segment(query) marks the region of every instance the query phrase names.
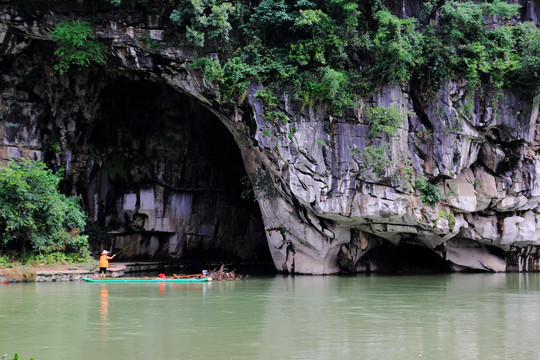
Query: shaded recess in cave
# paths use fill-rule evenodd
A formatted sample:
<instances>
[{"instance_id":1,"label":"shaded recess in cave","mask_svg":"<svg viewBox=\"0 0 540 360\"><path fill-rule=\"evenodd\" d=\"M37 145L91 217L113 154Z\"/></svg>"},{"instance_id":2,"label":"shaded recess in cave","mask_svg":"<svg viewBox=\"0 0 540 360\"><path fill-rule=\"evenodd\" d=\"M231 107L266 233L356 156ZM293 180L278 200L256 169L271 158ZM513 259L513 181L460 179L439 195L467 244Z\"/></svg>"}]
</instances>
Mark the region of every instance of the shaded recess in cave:
<instances>
[{"instance_id":1,"label":"shaded recess in cave","mask_svg":"<svg viewBox=\"0 0 540 360\"><path fill-rule=\"evenodd\" d=\"M240 152L231 134L216 116L193 99L176 91L168 86L145 80L117 78L104 88L100 95L100 106L94 121L78 125L80 134L73 149L75 163L77 156L86 158L85 174L74 185L83 196L83 201L91 219L109 232L109 238L100 244L93 244L95 252L106 247L114 252L135 241L141 240L121 254L120 260L173 260L182 263L199 263L203 264L225 262L271 264L271 258L258 205L251 199L241 199L244 186L241 180L246 174Z\"/></svg>"},{"instance_id":2,"label":"shaded recess in cave","mask_svg":"<svg viewBox=\"0 0 540 360\"><path fill-rule=\"evenodd\" d=\"M431 249L424 246L408 244L404 244L394 245L386 244L377 246L367 252L360 261L365 265L367 272L388 273L445 273L451 271L448 263L438 254Z\"/></svg>"}]
</instances>

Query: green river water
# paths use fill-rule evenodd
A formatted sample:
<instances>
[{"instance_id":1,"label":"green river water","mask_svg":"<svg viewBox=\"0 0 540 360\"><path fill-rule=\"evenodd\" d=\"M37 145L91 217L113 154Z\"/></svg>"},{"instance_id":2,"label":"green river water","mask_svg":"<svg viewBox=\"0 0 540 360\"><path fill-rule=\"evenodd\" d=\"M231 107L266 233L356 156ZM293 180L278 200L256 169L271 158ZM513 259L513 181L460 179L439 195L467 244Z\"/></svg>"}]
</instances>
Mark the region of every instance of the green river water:
<instances>
[{"instance_id":1,"label":"green river water","mask_svg":"<svg viewBox=\"0 0 540 360\"><path fill-rule=\"evenodd\" d=\"M296 276L255 277L240 281L191 284L158 283L104 284L78 282L17 284L0 285L0 355L18 353L23 359L50 360L226 359L540 359L540 274L452 274L448 275L327 277Z\"/></svg>"}]
</instances>

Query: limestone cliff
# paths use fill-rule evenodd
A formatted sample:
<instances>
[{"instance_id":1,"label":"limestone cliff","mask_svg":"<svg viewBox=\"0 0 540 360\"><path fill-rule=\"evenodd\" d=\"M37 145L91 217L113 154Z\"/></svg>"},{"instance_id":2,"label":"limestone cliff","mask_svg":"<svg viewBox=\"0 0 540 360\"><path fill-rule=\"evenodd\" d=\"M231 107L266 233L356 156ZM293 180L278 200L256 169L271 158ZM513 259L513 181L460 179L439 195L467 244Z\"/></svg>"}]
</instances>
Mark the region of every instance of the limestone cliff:
<instances>
[{"instance_id":1,"label":"limestone cliff","mask_svg":"<svg viewBox=\"0 0 540 360\"><path fill-rule=\"evenodd\" d=\"M406 269L414 265L445 267L452 270L521 271L540 270L540 170L538 120L539 97L523 95L510 89L471 88L466 80L446 80L432 97L420 97L412 84L383 87L341 118L331 117L324 106L301 106L283 93L278 108L289 121L268 121L262 101L255 95L262 85L251 83L245 96L233 105L215 101L219 90L189 65L193 59L191 51L171 46L165 40L160 13L144 17L110 8L98 14L103 19L94 27L95 35L111 49L105 65L61 75L53 70L53 46L48 35L62 17L75 17L83 2L43 12L39 18L22 17L8 0L0 4L0 160L22 156L42 159L66 172L65 191L82 195L90 220L107 227L117 250L141 236L145 240L125 254L132 258L182 258L213 256L255 261L267 259L268 250L278 271L314 274ZM394 136L381 132L373 135L366 110L378 106L397 109L404 115ZM421 201L421 184L429 179L444 196L437 202ZM382 169L366 160L366 148L375 144L387 154ZM248 173L258 203L241 199L241 178ZM523 16L536 21L536 11L529 1ZM414 1L402 9L418 9Z\"/></svg>"}]
</instances>

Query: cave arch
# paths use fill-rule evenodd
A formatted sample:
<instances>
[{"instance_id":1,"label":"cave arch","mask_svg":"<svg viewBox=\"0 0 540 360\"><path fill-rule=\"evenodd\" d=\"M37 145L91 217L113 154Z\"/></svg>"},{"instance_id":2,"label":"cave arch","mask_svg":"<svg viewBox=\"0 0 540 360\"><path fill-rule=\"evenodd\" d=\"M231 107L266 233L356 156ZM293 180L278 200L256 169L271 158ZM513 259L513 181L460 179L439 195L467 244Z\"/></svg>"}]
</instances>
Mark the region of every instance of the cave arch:
<instances>
[{"instance_id":1,"label":"cave arch","mask_svg":"<svg viewBox=\"0 0 540 360\"><path fill-rule=\"evenodd\" d=\"M442 258L440 254L433 250L424 246L412 244L402 244L394 245L385 243L376 246L369 250L359 261L365 268L367 272L388 273L442 273L451 272L450 266L446 260Z\"/></svg>"},{"instance_id":2,"label":"cave arch","mask_svg":"<svg viewBox=\"0 0 540 360\"><path fill-rule=\"evenodd\" d=\"M91 246L95 252L105 249L115 252L130 244L135 243L122 253L122 260L171 260L186 263L272 263L259 208L253 200L241 198L246 186L241 182L246 174L241 154L230 132L214 114L193 98L180 93L168 85L148 80L116 77L104 86L99 95L99 105L93 121L81 123L73 151L74 163L85 164L83 175L73 182L82 196L90 218L98 228L105 229L108 236Z\"/></svg>"}]
</instances>

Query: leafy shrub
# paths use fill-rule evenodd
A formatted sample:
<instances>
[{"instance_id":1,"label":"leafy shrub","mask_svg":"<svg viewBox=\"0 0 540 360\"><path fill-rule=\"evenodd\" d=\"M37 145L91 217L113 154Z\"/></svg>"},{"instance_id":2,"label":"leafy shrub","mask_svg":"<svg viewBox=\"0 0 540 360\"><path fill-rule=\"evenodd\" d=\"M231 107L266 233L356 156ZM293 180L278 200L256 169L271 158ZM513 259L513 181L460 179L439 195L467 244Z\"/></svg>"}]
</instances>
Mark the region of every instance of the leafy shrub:
<instances>
[{"instance_id":1,"label":"leafy shrub","mask_svg":"<svg viewBox=\"0 0 540 360\"><path fill-rule=\"evenodd\" d=\"M330 59L346 58L344 51L346 41L339 36L339 32L334 20L320 10L306 9L308 10L300 10L294 22L292 29L299 35L300 39L290 45L289 57L292 62L302 66L310 64L321 65L327 65Z\"/></svg>"},{"instance_id":2,"label":"leafy shrub","mask_svg":"<svg viewBox=\"0 0 540 360\"><path fill-rule=\"evenodd\" d=\"M335 100L339 98L340 93L344 91L344 86L347 79L344 73L331 68L327 66L322 69L323 74L321 80L319 91L319 97L323 99L331 100Z\"/></svg>"},{"instance_id":3,"label":"leafy shrub","mask_svg":"<svg viewBox=\"0 0 540 360\"><path fill-rule=\"evenodd\" d=\"M206 36L210 39L218 39L225 41L229 41L229 33L232 28L230 16L235 12L235 7L231 2L216 0L182 0L176 9L171 12L170 19L178 26L186 29L186 35L188 42L195 46L204 46Z\"/></svg>"},{"instance_id":4,"label":"leafy shrub","mask_svg":"<svg viewBox=\"0 0 540 360\"><path fill-rule=\"evenodd\" d=\"M332 7L332 5L337 8L333 11L337 12L334 18L341 19L343 24L348 32L354 37L356 28L359 24L359 18L361 13L359 10L359 5L353 1L347 0L332 0L325 5Z\"/></svg>"},{"instance_id":5,"label":"leafy shrub","mask_svg":"<svg viewBox=\"0 0 540 360\"><path fill-rule=\"evenodd\" d=\"M218 56L208 60L196 59L194 66L202 71L209 82L219 86L219 102L240 101L250 80L260 81L267 87L274 85L289 92L305 104L324 103L336 117L357 106L357 97L370 95L382 85L388 83L399 84L409 81L426 94L436 92L444 78L467 78L473 85L488 84L498 88L513 87L529 94L536 94L538 90L540 37L536 25L516 22L519 5L500 0L485 2L466 0L422 0L422 24L414 18L402 19L389 11L383 0L369 2L348 0L315 1L311 0L263 0L254 2L222 0L160 0L163 12L171 11L169 17L172 24L168 35L180 34L185 37L186 42L196 48L206 45L209 38L217 47ZM57 42L67 43L57 54L61 60L56 68L64 73L71 66L86 67L90 63L104 61L102 47L94 41L87 23L66 22L55 31ZM148 3L148 0L105 0L114 5L133 6ZM141 39L145 48L156 50L161 46L144 35ZM497 18L504 26L487 26L484 20L487 15ZM72 33L79 41L69 41Z\"/></svg>"},{"instance_id":6,"label":"leafy shrub","mask_svg":"<svg viewBox=\"0 0 540 360\"><path fill-rule=\"evenodd\" d=\"M518 75L522 69L535 84L531 82L518 89L526 93L530 87L534 87L538 82L538 55L527 56L534 53L538 54L538 46L533 45L535 40L524 48L520 48L520 44L529 42L521 40L538 37L536 26L523 24L503 26L492 28L485 27L484 15L490 15L505 19L517 16L520 6L516 4L509 4L500 0L496 0L491 3L481 3L470 1L453 1L446 1L439 9L440 21L431 23L424 31L424 64L419 68L418 76L425 81L428 88L437 88L442 80L449 77L466 78L474 84L486 83L499 88L511 86L520 80L527 78Z\"/></svg>"},{"instance_id":7,"label":"leafy shrub","mask_svg":"<svg viewBox=\"0 0 540 360\"><path fill-rule=\"evenodd\" d=\"M444 219L448 220L449 228L450 231L453 232L455 227L456 221L456 219L452 212L447 213L442 209L438 211L440 217L444 218Z\"/></svg>"},{"instance_id":8,"label":"leafy shrub","mask_svg":"<svg viewBox=\"0 0 540 360\"><path fill-rule=\"evenodd\" d=\"M279 102L279 99L270 92L269 90L265 89L261 89L256 92L254 96L260 99L268 110L272 110L276 109Z\"/></svg>"},{"instance_id":9,"label":"leafy shrub","mask_svg":"<svg viewBox=\"0 0 540 360\"><path fill-rule=\"evenodd\" d=\"M257 68L246 63L239 57L235 57L223 65L223 79L220 85L221 94L223 95L223 100L228 101L234 100L244 94L250 82L258 73Z\"/></svg>"},{"instance_id":10,"label":"leafy shrub","mask_svg":"<svg viewBox=\"0 0 540 360\"><path fill-rule=\"evenodd\" d=\"M494 0L490 3L487 2L483 4L484 8L484 11L490 15L496 16L501 19L510 19L519 15L519 10L521 7L521 5L517 4L508 3L502 0Z\"/></svg>"},{"instance_id":11,"label":"leafy shrub","mask_svg":"<svg viewBox=\"0 0 540 360\"><path fill-rule=\"evenodd\" d=\"M219 61L220 60L204 57L195 59L191 65L192 68L197 70L201 72L206 80L211 83L215 84L219 83L223 81L223 75L224 77L223 69Z\"/></svg>"},{"instance_id":12,"label":"leafy shrub","mask_svg":"<svg viewBox=\"0 0 540 360\"><path fill-rule=\"evenodd\" d=\"M341 116L346 108L351 108L356 105L358 96L351 89L351 85L349 77L347 73L343 71L336 70L328 66L319 69L318 73L307 71L298 74L295 79L295 90L294 92L296 99L301 101L305 104L313 104L319 102L325 102L330 105L329 110L333 115Z\"/></svg>"},{"instance_id":13,"label":"leafy shrub","mask_svg":"<svg viewBox=\"0 0 540 360\"><path fill-rule=\"evenodd\" d=\"M366 167L371 168L377 178L378 178L384 174L390 162L389 148L389 144L384 144L382 147L378 147L371 145L367 146L364 150L362 154Z\"/></svg>"},{"instance_id":14,"label":"leafy shrub","mask_svg":"<svg viewBox=\"0 0 540 360\"><path fill-rule=\"evenodd\" d=\"M408 112L402 113L397 105L389 107L379 106L366 108L365 113L367 118L371 124L369 136L374 139L380 132L387 133L390 137L396 135L398 129L404 119L408 116Z\"/></svg>"},{"instance_id":15,"label":"leafy shrub","mask_svg":"<svg viewBox=\"0 0 540 360\"><path fill-rule=\"evenodd\" d=\"M86 235L79 235L79 231L84 228L86 217L79 204L79 198L69 198L59 192L57 187L61 178L50 170L43 163L36 161L24 160L19 163L11 161L8 166L0 170L0 244L4 247L15 249L30 250L40 253L49 253L57 251L73 252L84 254L87 250L88 244Z\"/></svg>"},{"instance_id":16,"label":"leafy shrub","mask_svg":"<svg viewBox=\"0 0 540 360\"><path fill-rule=\"evenodd\" d=\"M507 26L487 27L484 20L485 16L494 16L503 21L515 17L519 6L500 0L481 2L450 0L442 1L429 0L422 3L429 23L421 24L414 18L401 19L389 11L383 1L357 2L350 0L315 1L301 0L290 2L282 0L263 0L252 5L242 1L229 8L225 0L183 0L171 17L175 23L180 24L189 42L196 46L202 45L205 38L215 38L225 45L220 47L220 61L210 60L204 64L219 84L222 99L234 99L241 95L247 81L256 79L268 87L274 84L294 95L295 99L307 104L324 103L329 105L332 115L342 116L345 110L355 108L358 96L367 96L383 84L390 83L399 84L410 81L426 93L435 92L445 78L466 78L473 84L489 84L499 88L516 86L521 91L533 94L538 84L538 61L539 36L535 25L506 22ZM230 77L223 74L227 66L231 72ZM235 77L241 81L239 85L234 84Z\"/></svg>"},{"instance_id":17,"label":"leafy shrub","mask_svg":"<svg viewBox=\"0 0 540 360\"><path fill-rule=\"evenodd\" d=\"M285 4L284 0L262 0L254 9L252 16L255 22L257 22L262 28L270 30L274 29L284 24L292 22L294 18L289 12L288 4Z\"/></svg>"},{"instance_id":18,"label":"leafy shrub","mask_svg":"<svg viewBox=\"0 0 540 360\"><path fill-rule=\"evenodd\" d=\"M244 95L246 89L250 82L257 74L258 67L252 66L246 63L239 57L235 57L223 64L221 64L218 59L202 58L196 59L192 65L193 68L201 71L206 80L215 85L219 86L220 102L231 102Z\"/></svg>"},{"instance_id":19,"label":"leafy shrub","mask_svg":"<svg viewBox=\"0 0 540 360\"><path fill-rule=\"evenodd\" d=\"M81 263L94 261L89 252L90 251L82 253L66 253L57 251L52 253L42 254L36 254L29 256L24 259L24 264L29 265L45 265L66 264Z\"/></svg>"},{"instance_id":20,"label":"leafy shrub","mask_svg":"<svg viewBox=\"0 0 540 360\"><path fill-rule=\"evenodd\" d=\"M255 97L261 100L265 107L266 113L262 116L269 121L273 123L281 122L285 124L288 120L287 116L282 112L276 110L279 103L279 99L275 96L267 89L262 89L255 92Z\"/></svg>"},{"instance_id":21,"label":"leafy shrub","mask_svg":"<svg viewBox=\"0 0 540 360\"><path fill-rule=\"evenodd\" d=\"M397 84L410 80L413 70L422 62L422 34L417 28L417 24L416 19L412 18L406 19L400 19L394 15L387 11L379 11L374 15L374 19L378 22L378 27L372 42L370 50L373 54L374 65L370 72L376 78L381 82L389 82Z\"/></svg>"},{"instance_id":22,"label":"leafy shrub","mask_svg":"<svg viewBox=\"0 0 540 360\"><path fill-rule=\"evenodd\" d=\"M62 74L68 71L70 67L75 66L79 68L88 67L91 63L104 64L106 60L104 56L106 49L104 45L93 40L94 36L91 28L88 22L82 21L83 22L62 20L55 28L51 35L52 39L57 43L57 50L53 53L58 57L59 61L53 68Z\"/></svg>"},{"instance_id":23,"label":"leafy shrub","mask_svg":"<svg viewBox=\"0 0 540 360\"><path fill-rule=\"evenodd\" d=\"M428 182L425 176L421 175L416 178L415 188L419 190L420 196L420 200L425 203L431 206L435 206L439 202L441 201L442 197L442 192L432 184Z\"/></svg>"},{"instance_id":24,"label":"leafy shrub","mask_svg":"<svg viewBox=\"0 0 540 360\"><path fill-rule=\"evenodd\" d=\"M14 266L14 262L13 259L10 258L10 256L3 254L5 255L0 256L0 268L10 268Z\"/></svg>"},{"instance_id":25,"label":"leafy shrub","mask_svg":"<svg viewBox=\"0 0 540 360\"><path fill-rule=\"evenodd\" d=\"M540 91L540 37L540 30L532 23L521 23L511 28L514 41L517 59L511 72L507 73L507 84L518 84L518 88L531 95L537 95Z\"/></svg>"},{"instance_id":26,"label":"leafy shrub","mask_svg":"<svg viewBox=\"0 0 540 360\"><path fill-rule=\"evenodd\" d=\"M276 122L286 123L288 122L288 118L283 112L275 111L268 111L270 112L266 112L263 116L272 123L278 123Z\"/></svg>"}]
</instances>

